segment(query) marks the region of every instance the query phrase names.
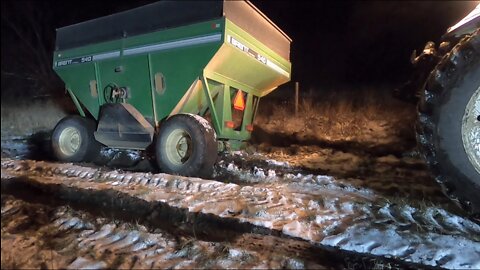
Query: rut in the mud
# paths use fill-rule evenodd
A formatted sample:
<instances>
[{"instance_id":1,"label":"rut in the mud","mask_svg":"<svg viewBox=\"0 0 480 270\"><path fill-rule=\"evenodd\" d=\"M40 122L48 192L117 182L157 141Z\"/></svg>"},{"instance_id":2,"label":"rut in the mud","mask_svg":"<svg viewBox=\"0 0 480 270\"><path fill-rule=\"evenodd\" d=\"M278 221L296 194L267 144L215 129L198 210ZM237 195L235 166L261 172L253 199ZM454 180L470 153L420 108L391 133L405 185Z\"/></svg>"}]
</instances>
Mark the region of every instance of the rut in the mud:
<instances>
[{"instance_id":1,"label":"rut in the mud","mask_svg":"<svg viewBox=\"0 0 480 270\"><path fill-rule=\"evenodd\" d=\"M176 209L186 209L198 219L198 215L218 220L223 228L223 223L232 221L257 225L260 229L257 233L273 235L277 231L283 237L309 241L319 247L331 247L343 256L358 258L367 258L374 254L375 260L390 258L400 265L421 262L426 265L441 265L448 268L461 264L465 267L476 267L475 257L478 248L476 235L480 232L478 225L435 207L417 208L410 205L382 202L381 198L367 189L360 189L347 185L338 185L335 178L324 176L289 176L289 183L275 183L252 186L241 186L213 181L160 174L131 173L84 167L68 164L57 164L42 162L3 160L2 165L2 182L16 181L20 177L27 177L23 182L36 183L45 187L54 188L53 194L74 197L68 190L74 189L81 193L90 194L95 191L106 194L106 190L120 192L125 196L148 201L150 205L159 205L158 201ZM466 251L459 250L456 245L470 246ZM117 192L109 195L118 200ZM442 245L442 253L435 252ZM115 206L119 208L126 208L121 205ZM241 231L241 226L234 229Z\"/></svg>"},{"instance_id":2,"label":"rut in the mud","mask_svg":"<svg viewBox=\"0 0 480 270\"><path fill-rule=\"evenodd\" d=\"M146 266L152 259L139 263L137 253L148 247L151 251L153 244L151 234L142 238L137 230L127 230L128 226L140 227L149 232L165 231L169 235L175 235L176 246L183 245L181 250L174 253L185 253L184 246L189 245L188 239L193 239L194 245L198 242L208 242L218 246L227 246L227 251L236 248L243 250L245 256L253 252L260 252L268 259L257 263L270 263L274 266L293 267L286 263L296 262L301 268L306 267L363 269L381 265L388 266L388 269L405 269L418 267L420 265L405 263L392 259L358 254L333 248L319 247L301 239L296 239L277 231L212 215L199 213L191 213L184 209L177 209L161 203L153 207L144 201L112 191L88 191L55 186L36 185L25 179L2 180L2 193L6 201L18 198L30 205L40 205L42 209L39 213L48 212L48 216L41 216L40 222L29 220L10 233L17 233L27 229L32 229L32 223L36 223L35 230L50 223L57 226L53 231L55 235L43 235L47 243L60 243L70 229L81 230L75 233L81 238L76 240L75 252L71 251L71 258L75 253L76 259L70 263L69 268L86 267L116 268L121 266L138 267ZM89 220L95 220L93 217L120 221L121 226L110 223L98 223L94 225L77 217L61 216L51 208L64 208L66 204L71 206L73 211L88 211ZM10 208L2 212L2 223L16 222L18 211ZM117 260L116 250L127 248L134 249L128 254L138 259ZM94 247L87 252L98 254L92 258L82 258L82 247L87 244ZM56 268L65 266L65 259L54 258ZM170 262L180 264L187 255L174 255L169 257L180 259ZM216 262L210 262L200 267L211 267ZM64 243L59 250L64 250L66 246L73 245ZM267 254L271 254L273 262L269 262ZM275 262L279 257L284 258L282 262ZM258 266L243 264L242 267ZM88 236L83 241L81 236ZM111 258L104 258L105 253Z\"/></svg>"},{"instance_id":3,"label":"rut in the mud","mask_svg":"<svg viewBox=\"0 0 480 270\"><path fill-rule=\"evenodd\" d=\"M241 185L249 185L266 182L261 178L256 181L255 176L263 174L268 175L269 171L274 171L276 178L281 182L284 176L290 174L300 174L327 175L335 177L349 184L365 188L371 188L386 195L409 197L421 197L437 203L448 204L438 185L433 179L425 164L414 152L397 156L390 152L382 153L370 153L367 148L347 149L332 147L321 147L317 145L291 145L284 147L262 145L251 146L247 152L255 152L251 155L222 153L219 159L219 163L215 168L214 178L218 181L235 183ZM120 150L103 148L93 165L143 172L159 172L152 153L148 152ZM2 156L39 160L51 160L51 152L49 138L49 133L38 133L33 136L8 140L2 140ZM233 166L241 172L230 171L228 166ZM283 162L270 162L273 160L283 160Z\"/></svg>"},{"instance_id":4,"label":"rut in the mud","mask_svg":"<svg viewBox=\"0 0 480 270\"><path fill-rule=\"evenodd\" d=\"M259 153L236 152L222 155L215 169L215 179L220 182L149 173L156 172L149 156L138 152L104 149L96 164L105 165L111 168L90 164L77 165L42 162L2 160L2 178L9 178L2 180L2 190L7 182L28 186L28 188L15 188L16 196L22 197L18 190L40 189L35 193L47 192L49 199L56 197L63 204L69 204L96 215L105 216L164 230L176 235L215 242L238 243L239 239L253 247L257 241L247 239L272 239L287 255L296 250L301 250L297 257L308 262L325 264L317 254L330 254L335 260L334 265L354 265L362 269L366 265L386 264L404 267L434 265L450 268L460 263L459 254L448 251L434 252L436 244L460 236L460 245L469 245L479 241L480 230L477 225L461 217L461 213L442 195L423 164L415 157L362 155L317 147L292 146L288 148L258 146ZM38 138L35 147L28 147L22 151L36 151L37 160L48 159L48 152L41 152ZM476 268L476 264L470 260L476 251L475 247L467 255L464 266ZM435 244L425 249L421 241L431 241L432 236ZM117 167L144 173L133 173L109 169ZM11 156L5 153L9 148L2 143L2 156ZM399 237L396 247L387 239ZM363 235L369 235L374 240L368 241ZM431 257L417 257L425 252ZM147 198L159 198L156 203ZM446 249L452 249L451 244L447 242ZM92 183L99 186L91 190ZM301 244L295 248L294 241Z\"/></svg>"},{"instance_id":5,"label":"rut in the mud","mask_svg":"<svg viewBox=\"0 0 480 270\"><path fill-rule=\"evenodd\" d=\"M328 264L315 264L320 259L314 256L309 258L301 257L307 252L299 252L301 244L272 237L260 237L250 234L245 234L232 241L205 241L191 235L173 235L159 229L152 230L138 223L125 222L118 219L99 217L88 212L78 210L56 203L43 204L24 201L10 195L2 194L2 269L13 268L71 269L86 268L122 269L179 268L187 267L202 268L311 268L331 269L342 266L341 261L325 260ZM24 256L14 256L20 251Z\"/></svg>"},{"instance_id":6,"label":"rut in the mud","mask_svg":"<svg viewBox=\"0 0 480 270\"><path fill-rule=\"evenodd\" d=\"M455 206L443 195L439 187L431 177L423 162L414 157L397 158L391 155L379 157L369 156L362 156L316 147L292 146L288 148L268 147L261 147L262 153L249 154L242 152L237 152L233 154L224 154L216 168L215 180L230 182L242 185L249 185L269 183L286 183L291 180L292 176L301 175L321 175L334 177L339 185L351 186L361 189L369 189L386 198L395 201L400 197L410 201L416 201L439 205L451 211L457 211Z\"/></svg>"},{"instance_id":7,"label":"rut in the mud","mask_svg":"<svg viewBox=\"0 0 480 270\"><path fill-rule=\"evenodd\" d=\"M213 176L215 180L234 183L240 185L252 185L275 181L286 182L285 175L327 175L332 176L347 185L371 189L378 193L390 198L401 197L410 200L419 200L441 205L451 211L456 211L454 206L443 194L423 162L414 152L400 157L389 154L379 155L368 153L367 149L343 151L337 148L324 148L317 146L308 146L292 145L287 148L261 145L251 148L256 151L254 155L222 153ZM147 152L119 150L103 148L94 163L89 165L104 166L132 171L157 173L158 169L152 153ZM49 133L38 133L31 137L2 141L2 156L32 159L37 160L50 160ZM283 160L283 162L272 162L272 160Z\"/></svg>"}]
</instances>

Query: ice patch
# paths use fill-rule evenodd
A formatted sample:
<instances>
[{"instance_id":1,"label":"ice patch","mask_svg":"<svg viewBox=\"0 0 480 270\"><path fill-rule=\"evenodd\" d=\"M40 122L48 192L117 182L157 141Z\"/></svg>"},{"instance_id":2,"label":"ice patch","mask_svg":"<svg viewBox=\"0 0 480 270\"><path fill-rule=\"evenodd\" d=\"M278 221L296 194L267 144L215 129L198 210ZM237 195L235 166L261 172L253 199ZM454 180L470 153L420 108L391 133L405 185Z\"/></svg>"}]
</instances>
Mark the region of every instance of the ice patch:
<instances>
[{"instance_id":1,"label":"ice patch","mask_svg":"<svg viewBox=\"0 0 480 270\"><path fill-rule=\"evenodd\" d=\"M276 177L276 172L273 170L269 169L267 173L267 178L272 178Z\"/></svg>"},{"instance_id":2,"label":"ice patch","mask_svg":"<svg viewBox=\"0 0 480 270\"><path fill-rule=\"evenodd\" d=\"M236 151L232 151L231 154L234 155L241 156L242 157L246 154L242 151L238 150Z\"/></svg>"},{"instance_id":3,"label":"ice patch","mask_svg":"<svg viewBox=\"0 0 480 270\"><path fill-rule=\"evenodd\" d=\"M103 226L102 227L99 232L97 232L89 236L84 240L88 241L94 241L103 238L112 233L115 227L116 226L111 224L107 224Z\"/></svg>"},{"instance_id":4,"label":"ice patch","mask_svg":"<svg viewBox=\"0 0 480 270\"><path fill-rule=\"evenodd\" d=\"M289 163L288 162L284 162L271 159L266 159L268 160L264 160L270 165L272 165L282 167L290 167Z\"/></svg>"},{"instance_id":5,"label":"ice patch","mask_svg":"<svg viewBox=\"0 0 480 270\"><path fill-rule=\"evenodd\" d=\"M101 261L94 261L87 259L83 257L77 257L68 267L67 265L67 269L104 269L108 266L107 265L105 262Z\"/></svg>"},{"instance_id":6,"label":"ice patch","mask_svg":"<svg viewBox=\"0 0 480 270\"><path fill-rule=\"evenodd\" d=\"M28 143L27 139L23 137L19 138L11 137L5 140L3 139L2 138L1 143L2 154L4 153L11 157L18 159L22 159L27 157L31 152L31 146L28 145Z\"/></svg>"},{"instance_id":7,"label":"ice patch","mask_svg":"<svg viewBox=\"0 0 480 270\"><path fill-rule=\"evenodd\" d=\"M227 169L228 171L235 172L239 171L238 167L232 162L228 164Z\"/></svg>"},{"instance_id":8,"label":"ice patch","mask_svg":"<svg viewBox=\"0 0 480 270\"><path fill-rule=\"evenodd\" d=\"M93 226L92 224L83 222L82 220L76 217L74 217L69 219L60 226L59 227L60 230L68 230L72 228L77 229L89 229L93 228Z\"/></svg>"},{"instance_id":9,"label":"ice patch","mask_svg":"<svg viewBox=\"0 0 480 270\"><path fill-rule=\"evenodd\" d=\"M453 215L449 213L443 209L438 209L437 207L436 211L442 220L444 224L453 228L460 231L465 232L471 231L478 236L480 236L480 226L472 221L461 218L458 216Z\"/></svg>"},{"instance_id":10,"label":"ice patch","mask_svg":"<svg viewBox=\"0 0 480 270\"><path fill-rule=\"evenodd\" d=\"M126 237L119 241L114 243L115 244L110 245L109 249L114 250L116 250L121 249L134 244L135 242L139 240L140 236L140 234L139 232L134 230L129 232Z\"/></svg>"},{"instance_id":11,"label":"ice patch","mask_svg":"<svg viewBox=\"0 0 480 270\"><path fill-rule=\"evenodd\" d=\"M288 259L287 264L287 268L290 269L306 269L305 264L304 262L298 259Z\"/></svg>"},{"instance_id":12,"label":"ice patch","mask_svg":"<svg viewBox=\"0 0 480 270\"><path fill-rule=\"evenodd\" d=\"M88 236L93 234L94 232L95 234L95 230L91 229L90 230L86 230L81 232L79 235L80 238L83 238L88 237Z\"/></svg>"},{"instance_id":13,"label":"ice patch","mask_svg":"<svg viewBox=\"0 0 480 270\"><path fill-rule=\"evenodd\" d=\"M327 215L317 215L315 218L315 223L320 224L318 225L322 225L322 224L327 222L330 221L337 219L338 217L331 216Z\"/></svg>"},{"instance_id":14,"label":"ice patch","mask_svg":"<svg viewBox=\"0 0 480 270\"><path fill-rule=\"evenodd\" d=\"M332 182L334 179L334 177L330 176L321 175L317 175L316 177L315 175L315 179L318 184L327 184L332 183Z\"/></svg>"},{"instance_id":15,"label":"ice patch","mask_svg":"<svg viewBox=\"0 0 480 270\"><path fill-rule=\"evenodd\" d=\"M354 207L355 207L353 203L351 202L343 202L341 205L341 210L346 213L350 214L354 213Z\"/></svg>"},{"instance_id":16,"label":"ice patch","mask_svg":"<svg viewBox=\"0 0 480 270\"><path fill-rule=\"evenodd\" d=\"M127 150L126 152L128 157L133 160L135 160L141 158L141 156L139 152L130 150Z\"/></svg>"},{"instance_id":17,"label":"ice patch","mask_svg":"<svg viewBox=\"0 0 480 270\"><path fill-rule=\"evenodd\" d=\"M110 235L108 237L100 239L98 239L95 245L98 247L106 246L116 242L122 239L126 236L126 232L122 231L121 232Z\"/></svg>"},{"instance_id":18,"label":"ice patch","mask_svg":"<svg viewBox=\"0 0 480 270\"><path fill-rule=\"evenodd\" d=\"M231 248L227 251L229 252L229 257L233 259L238 259L242 257L243 253L243 252L237 249Z\"/></svg>"},{"instance_id":19,"label":"ice patch","mask_svg":"<svg viewBox=\"0 0 480 270\"><path fill-rule=\"evenodd\" d=\"M114 149L105 147L102 147L100 151L100 154L105 157L113 157L113 155L117 152Z\"/></svg>"},{"instance_id":20,"label":"ice patch","mask_svg":"<svg viewBox=\"0 0 480 270\"><path fill-rule=\"evenodd\" d=\"M263 170L264 169L258 168L255 166L253 170L253 173L256 177L265 178L265 174Z\"/></svg>"},{"instance_id":21,"label":"ice patch","mask_svg":"<svg viewBox=\"0 0 480 270\"><path fill-rule=\"evenodd\" d=\"M398 232L396 230L396 226L392 225L383 230L365 227L361 225L356 225L350 227L345 231L337 235L324 238L320 244L339 247L346 250L371 253L375 255L384 256L392 256L401 257L405 260L428 265L437 266L453 269L480 269L480 245L476 242L460 237L449 235L440 235L432 233L426 233L421 236Z\"/></svg>"},{"instance_id":22,"label":"ice patch","mask_svg":"<svg viewBox=\"0 0 480 270\"><path fill-rule=\"evenodd\" d=\"M402 217L411 222L415 224L417 224L413 216L414 213L415 215L416 209L408 205L407 205L403 207L401 213L400 213Z\"/></svg>"}]
</instances>

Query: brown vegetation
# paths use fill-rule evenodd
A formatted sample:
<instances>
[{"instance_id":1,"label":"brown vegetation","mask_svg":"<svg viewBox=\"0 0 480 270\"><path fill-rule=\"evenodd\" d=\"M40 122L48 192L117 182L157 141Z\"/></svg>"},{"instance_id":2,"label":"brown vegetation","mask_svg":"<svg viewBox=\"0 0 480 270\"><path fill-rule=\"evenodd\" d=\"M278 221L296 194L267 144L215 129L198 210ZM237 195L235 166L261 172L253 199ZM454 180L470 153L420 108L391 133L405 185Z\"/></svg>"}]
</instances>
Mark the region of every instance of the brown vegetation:
<instances>
[{"instance_id":1,"label":"brown vegetation","mask_svg":"<svg viewBox=\"0 0 480 270\"><path fill-rule=\"evenodd\" d=\"M60 119L67 115L74 112L73 102L66 98L57 98L55 99L43 99L29 100L17 102L2 102L1 107L1 132L2 138L9 137L23 137L34 134L38 132L48 132L52 130Z\"/></svg>"},{"instance_id":2,"label":"brown vegetation","mask_svg":"<svg viewBox=\"0 0 480 270\"><path fill-rule=\"evenodd\" d=\"M290 144L312 144L337 146L341 145L345 146L352 145L365 148L392 147L399 151L404 151L415 145L414 128L416 110L414 105L404 103L393 98L386 89L359 88L357 89L342 89L331 91L327 94L305 95L300 101L298 114L295 116L293 98L287 101L283 101L266 98L261 101L258 113L255 122L254 141L258 143L266 143L274 145L286 146Z\"/></svg>"}]
</instances>

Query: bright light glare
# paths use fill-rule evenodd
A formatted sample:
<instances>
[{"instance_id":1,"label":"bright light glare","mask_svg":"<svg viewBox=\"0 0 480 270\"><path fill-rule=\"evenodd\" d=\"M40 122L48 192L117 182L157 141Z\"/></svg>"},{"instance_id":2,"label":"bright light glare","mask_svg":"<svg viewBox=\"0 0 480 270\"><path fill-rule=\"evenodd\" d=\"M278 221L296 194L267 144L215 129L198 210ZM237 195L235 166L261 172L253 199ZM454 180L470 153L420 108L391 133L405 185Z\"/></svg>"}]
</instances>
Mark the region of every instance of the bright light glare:
<instances>
[{"instance_id":1,"label":"bright light glare","mask_svg":"<svg viewBox=\"0 0 480 270\"><path fill-rule=\"evenodd\" d=\"M450 32L467 23L478 17L480 17L480 1L476 1L477 3L477 5L471 13L470 13L464 18L459 22L453 26L449 28L447 32Z\"/></svg>"}]
</instances>

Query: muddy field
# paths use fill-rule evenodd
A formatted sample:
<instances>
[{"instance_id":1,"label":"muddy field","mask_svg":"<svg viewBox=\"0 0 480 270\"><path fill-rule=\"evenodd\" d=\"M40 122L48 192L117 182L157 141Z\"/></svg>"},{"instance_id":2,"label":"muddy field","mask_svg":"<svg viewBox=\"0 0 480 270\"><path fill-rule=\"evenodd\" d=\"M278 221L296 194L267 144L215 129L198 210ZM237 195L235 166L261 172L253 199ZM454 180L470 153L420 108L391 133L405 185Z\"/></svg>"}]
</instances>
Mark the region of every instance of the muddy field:
<instances>
[{"instance_id":1,"label":"muddy field","mask_svg":"<svg viewBox=\"0 0 480 270\"><path fill-rule=\"evenodd\" d=\"M49 151L50 120L33 128L19 126L2 133L1 183L2 187L2 268L86 269L129 268L287 268L356 269L416 269L421 268L480 269L480 222L468 216L442 194L416 150L411 125L414 118L411 108L393 104L379 105L372 99L367 110L343 103L328 107L306 102L299 116L292 116L291 107L285 107L276 114L271 114L268 105L259 115L251 144L245 150L221 152L212 179L190 178L160 173L150 153L103 148L94 163L62 164L53 160ZM377 113L385 110L384 105L398 108L385 114Z\"/></svg>"},{"instance_id":2,"label":"muddy field","mask_svg":"<svg viewBox=\"0 0 480 270\"><path fill-rule=\"evenodd\" d=\"M135 222L127 222L117 219L95 216L90 213L59 204L30 203L10 195L2 195L2 269L31 268L56 269L60 268L73 269L81 269L118 268L122 269L209 268L332 268L331 265L316 264L314 259L299 258L295 251L280 240L270 237L260 237L250 234L243 235L240 240L224 241L200 239L177 230L166 231L158 228L153 230ZM281 245L285 245L282 250Z\"/></svg>"},{"instance_id":3,"label":"muddy field","mask_svg":"<svg viewBox=\"0 0 480 270\"><path fill-rule=\"evenodd\" d=\"M222 154L212 180L176 176L158 173L148 158L137 152L121 152L104 148L102 158L95 164L66 164L28 159L30 152L43 147L31 145L41 139L31 140L2 141L2 268L195 268L299 268L398 269L423 267L462 268L479 269L480 239L480 226L466 216L442 194L419 158L414 155L367 155L358 151L346 152L326 147L293 145L289 147L258 145L247 150ZM21 251L24 256L15 256Z\"/></svg>"}]
</instances>

